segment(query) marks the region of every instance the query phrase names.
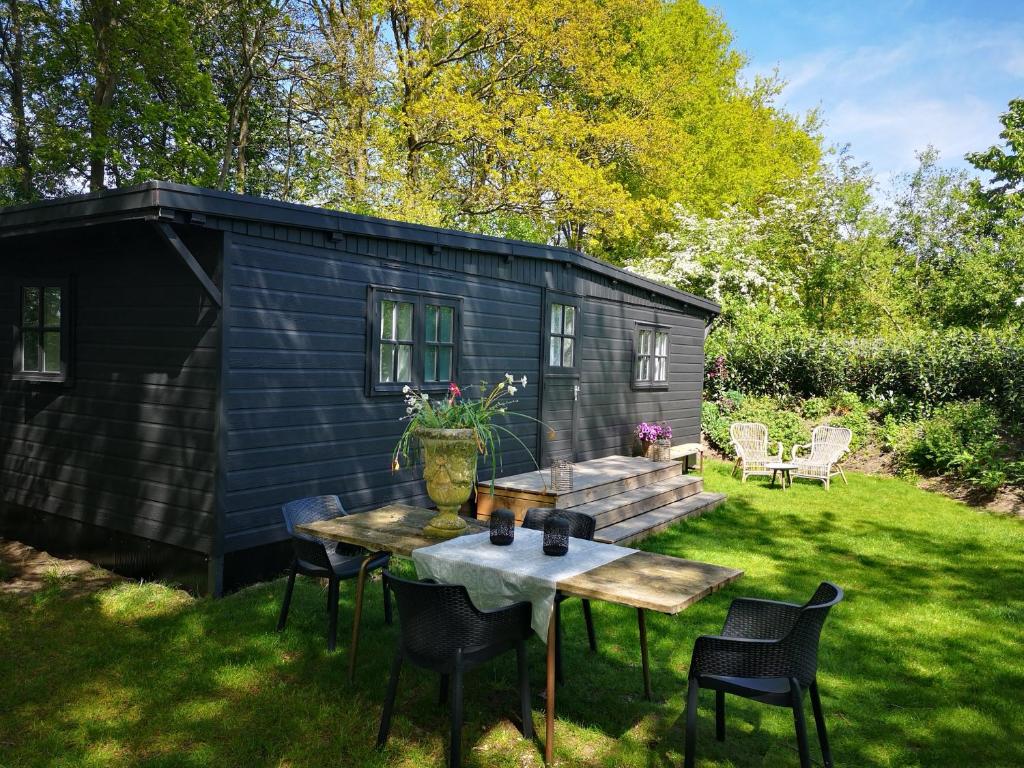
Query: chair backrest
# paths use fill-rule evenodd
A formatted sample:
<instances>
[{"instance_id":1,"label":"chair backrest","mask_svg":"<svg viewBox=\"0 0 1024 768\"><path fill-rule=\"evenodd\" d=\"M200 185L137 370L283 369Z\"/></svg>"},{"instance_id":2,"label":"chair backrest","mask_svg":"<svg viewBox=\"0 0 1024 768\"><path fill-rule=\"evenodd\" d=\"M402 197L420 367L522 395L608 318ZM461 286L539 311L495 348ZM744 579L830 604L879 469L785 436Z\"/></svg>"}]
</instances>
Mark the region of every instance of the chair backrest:
<instances>
[{"instance_id":1,"label":"chair backrest","mask_svg":"<svg viewBox=\"0 0 1024 768\"><path fill-rule=\"evenodd\" d=\"M414 663L424 667L443 666L450 662L457 649L470 649L488 645L492 640L492 628L482 621L480 612L473 606L465 586L410 580L398 577L386 570L384 575L396 599L398 611L402 649Z\"/></svg>"},{"instance_id":2,"label":"chair backrest","mask_svg":"<svg viewBox=\"0 0 1024 768\"><path fill-rule=\"evenodd\" d=\"M801 684L806 686L815 680L817 670L818 652L821 631L830 609L844 599L843 589L828 581L821 583L810 600L801 607L800 612L789 632L782 641L789 654L791 669Z\"/></svg>"},{"instance_id":3,"label":"chair backrest","mask_svg":"<svg viewBox=\"0 0 1024 768\"><path fill-rule=\"evenodd\" d=\"M730 438L736 444L738 452L744 457L762 457L768 454L768 427L762 423L750 422L735 422L730 425Z\"/></svg>"},{"instance_id":4,"label":"chair backrest","mask_svg":"<svg viewBox=\"0 0 1024 768\"><path fill-rule=\"evenodd\" d=\"M330 561L327 555L328 547L334 548L337 544L327 540L296 532L297 525L336 518L347 514L338 496L334 495L326 495L304 498L285 503L281 509L287 530L292 539L294 553L298 559L321 568L331 568Z\"/></svg>"},{"instance_id":5,"label":"chair backrest","mask_svg":"<svg viewBox=\"0 0 1024 768\"><path fill-rule=\"evenodd\" d=\"M532 508L527 510L526 514L522 523L522 527L537 530L543 530L545 522L551 514L559 514L569 520L569 533L570 537L589 540L593 540L596 528L596 521L594 517L581 512L552 508Z\"/></svg>"},{"instance_id":6,"label":"chair backrest","mask_svg":"<svg viewBox=\"0 0 1024 768\"><path fill-rule=\"evenodd\" d=\"M838 460L849 448L852 438L852 430L845 428L826 425L821 425L813 428L811 440L811 460L832 463Z\"/></svg>"}]
</instances>

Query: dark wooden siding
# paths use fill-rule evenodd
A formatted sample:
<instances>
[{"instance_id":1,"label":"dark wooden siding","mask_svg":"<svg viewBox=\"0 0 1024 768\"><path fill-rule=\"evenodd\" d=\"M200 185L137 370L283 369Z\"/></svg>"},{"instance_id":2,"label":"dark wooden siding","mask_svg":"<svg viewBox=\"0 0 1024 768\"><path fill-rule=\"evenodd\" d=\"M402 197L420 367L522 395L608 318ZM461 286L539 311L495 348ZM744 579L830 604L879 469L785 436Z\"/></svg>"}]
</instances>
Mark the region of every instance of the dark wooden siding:
<instances>
[{"instance_id":1,"label":"dark wooden siding","mask_svg":"<svg viewBox=\"0 0 1024 768\"><path fill-rule=\"evenodd\" d=\"M628 453L632 446L632 431L639 421L664 421L672 426L674 444L698 441L700 436L700 411L703 374L704 319L677 310L592 298L587 300L584 312L581 389L578 411L576 442L578 460L585 460L618 453ZM634 332L637 322L667 326L670 330L668 390L647 391L632 389Z\"/></svg>"},{"instance_id":2,"label":"dark wooden siding","mask_svg":"<svg viewBox=\"0 0 1024 768\"><path fill-rule=\"evenodd\" d=\"M0 500L201 552L210 551L214 528L214 416L218 359L216 313L193 277L144 225L119 225L115 229L100 227L57 238L39 237L4 241L0 270ZM15 277L73 277L74 315L73 380L68 386L12 381L12 326L17 322L18 302Z\"/></svg>"},{"instance_id":3,"label":"dark wooden siding","mask_svg":"<svg viewBox=\"0 0 1024 768\"><path fill-rule=\"evenodd\" d=\"M380 239L347 237L343 251L324 243L319 247L238 234L233 237L228 318L228 368L225 386L227 429L226 552L279 540L283 535L279 507L285 501L307 495L336 493L353 512L394 500L426 502L419 468L390 471L391 452L404 426L402 396L366 396L365 356L368 285L463 296L460 383L466 385L485 380L493 383L508 371L533 381L519 395L515 409L536 418L542 289L478 273L512 271L509 263L484 254L432 254L424 247ZM504 442L503 473L518 473L533 466L528 454L510 437ZM509 418L508 424L531 449L538 442L535 422ZM422 262L439 258L462 273L427 267Z\"/></svg>"}]
</instances>

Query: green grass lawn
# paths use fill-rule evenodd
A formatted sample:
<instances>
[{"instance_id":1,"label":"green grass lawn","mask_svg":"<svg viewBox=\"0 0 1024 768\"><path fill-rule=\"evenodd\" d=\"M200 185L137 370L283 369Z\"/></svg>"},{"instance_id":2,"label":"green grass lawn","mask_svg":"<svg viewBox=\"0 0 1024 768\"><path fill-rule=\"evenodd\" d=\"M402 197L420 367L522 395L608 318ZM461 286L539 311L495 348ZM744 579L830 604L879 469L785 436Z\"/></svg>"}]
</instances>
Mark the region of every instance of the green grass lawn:
<instances>
[{"instance_id":1,"label":"green grass lawn","mask_svg":"<svg viewBox=\"0 0 1024 768\"><path fill-rule=\"evenodd\" d=\"M745 594L802 602L822 578L838 582L848 594L824 628L819 678L837 766L1024 766L1024 522L983 513L896 480L854 475L828 492L800 481L792 490L767 489L764 479L732 481L724 465L709 464L706 487L729 494L727 505L643 543L649 550L743 568L745 577L676 617L649 617L655 702L643 701L634 611L595 603L599 654L588 653L578 601L566 603L566 676L558 701L556 760L561 765L653 767L681 764L686 670L695 636L719 630L731 598ZM219 601L197 600L157 584L122 584L85 597L64 596L58 580L33 597L0 600L0 766L443 766L448 719L436 702L437 678L405 668L389 747L381 754L372 749L396 630L383 624L379 584L370 591L357 682L349 686L345 672L352 589L345 586L338 654L324 650L324 592L318 584L300 579L287 632L273 632L284 581L254 587ZM467 681L464 747L466 766L540 766L542 746L518 736L513 656L472 673ZM699 766L797 766L790 712L729 698L727 742L714 740L712 693L701 700ZM533 642L534 726L543 734L543 645Z\"/></svg>"}]
</instances>

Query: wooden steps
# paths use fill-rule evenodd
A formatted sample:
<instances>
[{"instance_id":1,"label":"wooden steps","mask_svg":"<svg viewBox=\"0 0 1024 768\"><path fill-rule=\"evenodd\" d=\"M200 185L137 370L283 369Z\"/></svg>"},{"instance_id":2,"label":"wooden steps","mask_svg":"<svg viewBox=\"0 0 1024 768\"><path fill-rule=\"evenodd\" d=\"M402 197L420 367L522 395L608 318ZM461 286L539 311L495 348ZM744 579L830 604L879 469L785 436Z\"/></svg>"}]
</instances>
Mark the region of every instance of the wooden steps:
<instances>
[{"instance_id":1,"label":"wooden steps","mask_svg":"<svg viewBox=\"0 0 1024 768\"><path fill-rule=\"evenodd\" d=\"M722 504L726 498L724 494L701 492L688 498L602 528L598 529L594 540L626 546L639 541L648 536L666 529L672 525L688 518L698 517Z\"/></svg>"},{"instance_id":2,"label":"wooden steps","mask_svg":"<svg viewBox=\"0 0 1024 768\"><path fill-rule=\"evenodd\" d=\"M594 540L625 545L634 543L675 523L713 509L724 501L724 495L704 492L702 475L683 474L683 464L678 461L655 462L639 457L613 456L574 464L574 484L570 491L557 493L548 488L548 471L526 473L496 480L494 496L490 494L490 483L479 483L477 490L477 518L487 520L492 509L502 507L514 510L518 523L530 507L554 507L581 512L595 517L597 532Z\"/></svg>"}]
</instances>

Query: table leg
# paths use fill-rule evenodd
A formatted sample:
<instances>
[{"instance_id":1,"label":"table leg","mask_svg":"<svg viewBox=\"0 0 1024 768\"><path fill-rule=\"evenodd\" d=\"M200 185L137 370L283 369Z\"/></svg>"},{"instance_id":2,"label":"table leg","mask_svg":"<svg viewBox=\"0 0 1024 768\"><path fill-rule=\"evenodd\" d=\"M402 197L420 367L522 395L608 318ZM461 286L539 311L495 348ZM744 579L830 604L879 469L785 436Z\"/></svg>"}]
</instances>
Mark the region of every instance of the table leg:
<instances>
[{"instance_id":1,"label":"table leg","mask_svg":"<svg viewBox=\"0 0 1024 768\"><path fill-rule=\"evenodd\" d=\"M770 487L774 487L776 480L776 476L778 472L778 471L773 469L770 483Z\"/></svg>"},{"instance_id":2,"label":"table leg","mask_svg":"<svg viewBox=\"0 0 1024 768\"><path fill-rule=\"evenodd\" d=\"M557 639L555 622L553 615L549 622L547 642L546 687L546 729L545 752L545 763L550 764L553 759L556 676L556 647Z\"/></svg>"},{"instance_id":3,"label":"table leg","mask_svg":"<svg viewBox=\"0 0 1024 768\"><path fill-rule=\"evenodd\" d=\"M354 611L352 637L350 645L348 678L350 683L354 681L355 669L360 627L364 591L368 567L375 554L369 554L363 561L360 567L357 583Z\"/></svg>"},{"instance_id":4,"label":"table leg","mask_svg":"<svg viewBox=\"0 0 1024 768\"><path fill-rule=\"evenodd\" d=\"M645 613L644 608L637 608L638 623L642 665L644 692L645 699L649 701L652 700L652 689L651 684Z\"/></svg>"}]
</instances>

